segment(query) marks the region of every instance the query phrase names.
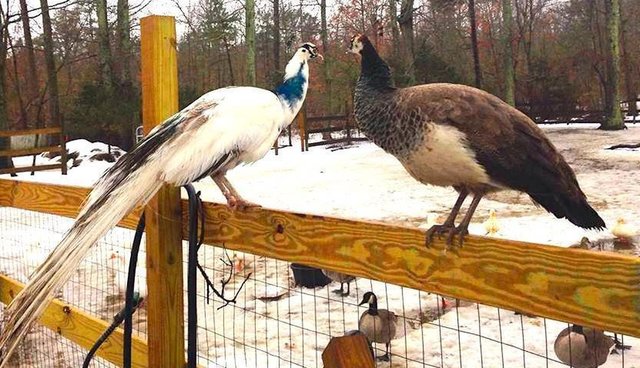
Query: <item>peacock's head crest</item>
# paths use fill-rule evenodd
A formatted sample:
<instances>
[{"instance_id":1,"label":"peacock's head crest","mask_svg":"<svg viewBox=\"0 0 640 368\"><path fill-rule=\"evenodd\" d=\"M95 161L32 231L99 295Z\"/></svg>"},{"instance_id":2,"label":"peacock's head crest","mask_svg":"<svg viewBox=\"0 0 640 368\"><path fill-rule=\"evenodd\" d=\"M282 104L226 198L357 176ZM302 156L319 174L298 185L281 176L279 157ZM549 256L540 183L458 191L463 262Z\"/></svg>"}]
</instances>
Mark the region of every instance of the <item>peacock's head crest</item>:
<instances>
[{"instance_id":1,"label":"peacock's head crest","mask_svg":"<svg viewBox=\"0 0 640 368\"><path fill-rule=\"evenodd\" d=\"M310 42L306 42L300 46L296 52L295 57L302 61L306 61L317 58L323 59L322 55L318 53L318 49L317 46Z\"/></svg>"}]
</instances>

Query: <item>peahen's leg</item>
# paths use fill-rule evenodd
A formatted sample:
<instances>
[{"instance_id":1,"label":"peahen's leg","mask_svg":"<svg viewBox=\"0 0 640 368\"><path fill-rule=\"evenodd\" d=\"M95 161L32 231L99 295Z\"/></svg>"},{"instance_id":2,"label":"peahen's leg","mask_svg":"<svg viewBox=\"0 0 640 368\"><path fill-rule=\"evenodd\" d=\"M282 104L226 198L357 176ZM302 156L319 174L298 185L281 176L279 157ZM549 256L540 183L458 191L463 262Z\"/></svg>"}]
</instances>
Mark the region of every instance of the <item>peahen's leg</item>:
<instances>
[{"instance_id":1,"label":"peahen's leg","mask_svg":"<svg viewBox=\"0 0 640 368\"><path fill-rule=\"evenodd\" d=\"M464 201L468 195L468 191L463 188L459 191L459 195L452 209L447 218L443 224L434 225L426 231L426 235L425 244L428 248L433 241L433 237L437 234L439 236L443 234L447 233L455 227L455 220Z\"/></svg>"},{"instance_id":2,"label":"peahen's leg","mask_svg":"<svg viewBox=\"0 0 640 368\"><path fill-rule=\"evenodd\" d=\"M456 235L458 236L458 245L462 246L464 240L464 236L468 234L468 227L472 217L477 207L483 196L482 194L476 194L473 199L466 214L461 222L458 226L451 229L448 234L447 241L447 245L453 245L453 240Z\"/></svg>"}]
</instances>

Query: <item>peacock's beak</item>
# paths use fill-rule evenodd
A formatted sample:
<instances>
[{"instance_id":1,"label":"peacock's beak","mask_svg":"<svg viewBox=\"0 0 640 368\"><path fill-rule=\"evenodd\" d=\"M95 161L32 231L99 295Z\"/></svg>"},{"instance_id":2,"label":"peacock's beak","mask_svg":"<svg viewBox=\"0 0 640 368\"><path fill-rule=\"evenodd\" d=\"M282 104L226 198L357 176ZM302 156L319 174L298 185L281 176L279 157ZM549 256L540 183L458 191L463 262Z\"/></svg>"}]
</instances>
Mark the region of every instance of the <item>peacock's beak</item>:
<instances>
[{"instance_id":1,"label":"peacock's beak","mask_svg":"<svg viewBox=\"0 0 640 368\"><path fill-rule=\"evenodd\" d=\"M311 57L312 59L319 58L321 62L322 61L324 60L324 57L316 51L318 50L314 48L312 52L311 53Z\"/></svg>"}]
</instances>

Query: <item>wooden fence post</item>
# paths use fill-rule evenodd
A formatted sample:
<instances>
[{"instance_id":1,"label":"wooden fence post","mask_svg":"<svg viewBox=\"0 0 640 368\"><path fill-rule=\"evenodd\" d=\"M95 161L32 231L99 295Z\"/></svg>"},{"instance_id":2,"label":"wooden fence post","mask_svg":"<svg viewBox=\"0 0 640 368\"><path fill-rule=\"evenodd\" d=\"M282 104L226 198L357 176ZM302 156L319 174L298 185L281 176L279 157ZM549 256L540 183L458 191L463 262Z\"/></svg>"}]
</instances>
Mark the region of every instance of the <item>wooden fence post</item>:
<instances>
[{"instance_id":1,"label":"wooden fence post","mask_svg":"<svg viewBox=\"0 0 640 368\"><path fill-rule=\"evenodd\" d=\"M145 211L146 221L146 241L148 296L148 337L149 367L182 368L185 364L184 343L183 281L181 225L180 188L165 186L149 203ZM141 19L141 29L143 124L146 133L169 116L178 110L178 91L175 18L165 16L149 16Z\"/></svg>"}]
</instances>

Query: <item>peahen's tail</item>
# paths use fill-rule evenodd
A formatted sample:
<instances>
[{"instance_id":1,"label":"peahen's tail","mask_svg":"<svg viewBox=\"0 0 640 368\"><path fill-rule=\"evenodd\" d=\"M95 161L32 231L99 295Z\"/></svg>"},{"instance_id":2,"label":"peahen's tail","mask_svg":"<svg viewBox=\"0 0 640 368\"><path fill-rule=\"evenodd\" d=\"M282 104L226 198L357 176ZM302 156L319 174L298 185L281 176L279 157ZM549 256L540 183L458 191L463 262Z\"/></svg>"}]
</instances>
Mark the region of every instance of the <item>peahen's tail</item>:
<instances>
[{"instance_id":1,"label":"peahen's tail","mask_svg":"<svg viewBox=\"0 0 640 368\"><path fill-rule=\"evenodd\" d=\"M74 224L48 258L36 271L28 284L6 308L0 339L0 368L6 365L9 357L18 345L33 323L41 314L47 306L55 293L68 281L94 244L109 230L137 205L145 203L158 191L162 184L161 175L164 158L161 147L171 133L169 125L164 127L168 129L160 129L135 149L121 158L115 165L108 170L98 182L80 212Z\"/></svg>"}]
</instances>

